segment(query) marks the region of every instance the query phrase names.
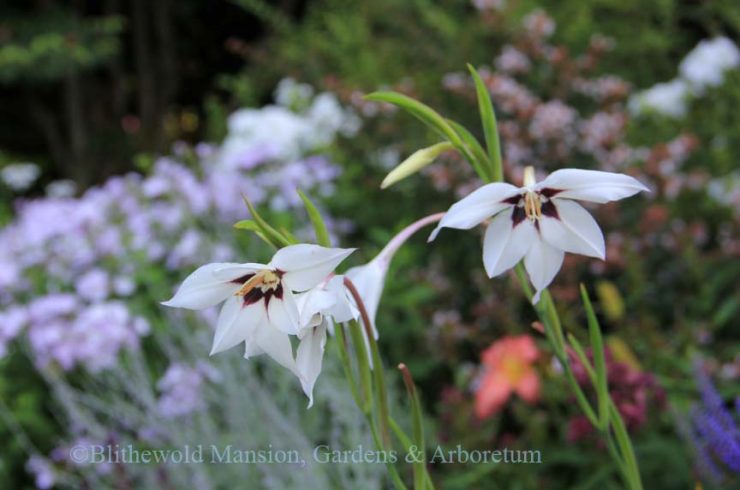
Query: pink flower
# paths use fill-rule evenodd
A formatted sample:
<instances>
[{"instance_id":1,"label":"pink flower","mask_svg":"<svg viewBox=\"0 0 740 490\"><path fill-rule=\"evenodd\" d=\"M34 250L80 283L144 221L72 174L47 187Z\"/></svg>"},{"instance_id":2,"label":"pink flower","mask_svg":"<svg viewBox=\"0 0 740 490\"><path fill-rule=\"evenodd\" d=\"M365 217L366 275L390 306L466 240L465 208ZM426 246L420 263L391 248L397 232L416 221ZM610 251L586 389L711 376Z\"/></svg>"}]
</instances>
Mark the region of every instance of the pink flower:
<instances>
[{"instance_id":1,"label":"pink flower","mask_svg":"<svg viewBox=\"0 0 740 490\"><path fill-rule=\"evenodd\" d=\"M539 352L531 336L527 335L507 336L495 342L482 353L481 360L486 370L476 394L475 407L476 415L480 418L486 418L499 411L507 401L513 392L517 393L521 398L530 403L536 402L539 397L540 389L540 381L533 364L539 356Z\"/></svg>"}]
</instances>

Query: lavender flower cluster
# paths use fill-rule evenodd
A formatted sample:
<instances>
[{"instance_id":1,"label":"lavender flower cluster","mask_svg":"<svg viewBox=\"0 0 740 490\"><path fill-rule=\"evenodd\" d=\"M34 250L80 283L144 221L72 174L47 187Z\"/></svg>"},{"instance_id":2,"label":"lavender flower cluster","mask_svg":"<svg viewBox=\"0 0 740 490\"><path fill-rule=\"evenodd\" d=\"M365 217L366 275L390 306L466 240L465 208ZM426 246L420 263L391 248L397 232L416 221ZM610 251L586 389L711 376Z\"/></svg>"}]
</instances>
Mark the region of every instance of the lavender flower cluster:
<instances>
[{"instance_id":1,"label":"lavender flower cluster","mask_svg":"<svg viewBox=\"0 0 740 490\"><path fill-rule=\"evenodd\" d=\"M339 132L347 134L357 130L359 118L342 107L333 95L308 93L293 81L284 81L278 88L276 100L296 102L296 90L303 108L298 113L283 105L238 110L229 117L227 136L220 146L201 144L192 149L178 145L174 156L159 158L148 176L133 173L115 177L77 197L48 197L17 202L15 219L0 231L0 356L5 355L12 340L25 335L34 361L40 367L56 365L67 371L80 365L94 372L114 365L120 352L138 348L140 338L151 330L144 311L137 311L131 298L150 287L152 271L186 268L207 261L232 260L233 237L218 237L215 228L228 230L234 221L246 216L242 196L278 211L301 205L296 187L317 196L330 194L341 169L320 154Z\"/></svg>"},{"instance_id":2,"label":"lavender flower cluster","mask_svg":"<svg viewBox=\"0 0 740 490\"><path fill-rule=\"evenodd\" d=\"M219 382L221 377L218 371L205 362L198 362L194 367L180 362L172 363L157 383L157 387L160 392L157 406L159 414L166 418L172 418L181 417L205 408L205 401L201 393L201 387L205 381Z\"/></svg>"},{"instance_id":3,"label":"lavender flower cluster","mask_svg":"<svg viewBox=\"0 0 740 490\"><path fill-rule=\"evenodd\" d=\"M716 484L720 484L729 480L734 476L740 475L740 429L737 420L740 415L740 398L735 399L734 408L728 408L707 374L703 364L698 358L694 364L695 379L701 395L701 402L693 407L686 418L680 420L679 427L684 436L690 441L694 451L697 469L702 476Z\"/></svg>"},{"instance_id":4,"label":"lavender flower cluster","mask_svg":"<svg viewBox=\"0 0 740 490\"><path fill-rule=\"evenodd\" d=\"M594 36L586 53L576 58L570 56L564 47L554 44L550 39L556 28L554 20L541 10L536 10L523 18L520 37L512 43L504 46L491 67L480 67L481 76L489 89L500 120L500 128L506 162L512 169L533 164L539 167L557 168L571 162L574 156L584 155L599 163L603 169L612 171L623 170L644 154L640 149L631 148L624 143L627 115L624 103L630 89L629 84L616 76L594 76L593 71L599 59L613 45L609 40L599 36ZM449 73L443 80L444 88L472 99L475 93L469 77L462 73ZM592 113L581 113L571 103L585 97L596 111ZM536 76L546 71L551 74L548 81L536 82ZM535 90L538 83L542 84L541 90ZM548 70L539 69L544 65Z\"/></svg>"}]
</instances>

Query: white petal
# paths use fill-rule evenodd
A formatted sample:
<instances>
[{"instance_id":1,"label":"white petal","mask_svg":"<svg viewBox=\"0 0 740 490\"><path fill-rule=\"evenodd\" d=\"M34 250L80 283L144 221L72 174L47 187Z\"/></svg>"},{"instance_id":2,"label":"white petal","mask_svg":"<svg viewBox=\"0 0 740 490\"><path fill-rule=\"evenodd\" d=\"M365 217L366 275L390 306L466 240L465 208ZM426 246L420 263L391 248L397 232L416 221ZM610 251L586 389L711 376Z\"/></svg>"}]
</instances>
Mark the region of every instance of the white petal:
<instances>
[{"instance_id":1,"label":"white petal","mask_svg":"<svg viewBox=\"0 0 740 490\"><path fill-rule=\"evenodd\" d=\"M253 336L251 336L245 340L245 349L244 358L248 359L265 353L259 345L255 341Z\"/></svg>"},{"instance_id":2,"label":"white petal","mask_svg":"<svg viewBox=\"0 0 740 490\"><path fill-rule=\"evenodd\" d=\"M559 219L544 216L540 221L540 227L542 238L550 244L566 252L574 253L604 259L605 255L605 245L603 235L598 225L591 215L580 205L574 201L557 199L552 200L558 212Z\"/></svg>"},{"instance_id":3,"label":"white petal","mask_svg":"<svg viewBox=\"0 0 740 490\"><path fill-rule=\"evenodd\" d=\"M220 263L213 263L202 266L189 275L172 298L162 304L166 306L194 309L202 309L219 303L238 290L239 286L229 282L229 281L240 276L235 276L230 279L216 278L214 272L225 267L237 266L240 264Z\"/></svg>"},{"instance_id":4,"label":"white petal","mask_svg":"<svg viewBox=\"0 0 740 490\"><path fill-rule=\"evenodd\" d=\"M318 286L304 293L295 294L295 301L299 312L301 329L308 326L314 327L313 323L316 316L321 314L328 310L334 305L336 300L334 294Z\"/></svg>"},{"instance_id":5,"label":"white petal","mask_svg":"<svg viewBox=\"0 0 740 490\"><path fill-rule=\"evenodd\" d=\"M350 298L350 295L344 284L344 276L338 275L332 278L327 285L327 291L332 294L335 303L329 307L327 311L334 321L342 323L358 318L359 312ZM372 316L374 319L374 312Z\"/></svg>"},{"instance_id":6,"label":"white petal","mask_svg":"<svg viewBox=\"0 0 740 490\"><path fill-rule=\"evenodd\" d=\"M322 324L314 328L306 335L302 339L297 349L296 356L296 369L300 379L304 392L309 398L308 409L313 405L313 387L321 371L326 341L326 323Z\"/></svg>"},{"instance_id":7,"label":"white petal","mask_svg":"<svg viewBox=\"0 0 740 490\"><path fill-rule=\"evenodd\" d=\"M214 269L213 276L218 279L226 281L231 281L248 274L252 274L260 270L266 269L267 265L256 263L246 263L242 264L222 264L222 267Z\"/></svg>"},{"instance_id":8,"label":"white petal","mask_svg":"<svg viewBox=\"0 0 740 490\"><path fill-rule=\"evenodd\" d=\"M362 299L369 317L372 323L373 333L376 339L378 338L378 333L375 325L375 321L377 312L384 287L385 278L387 271L387 262L375 259L364 266L356 267L349 269L345 274L353 283Z\"/></svg>"},{"instance_id":9,"label":"white petal","mask_svg":"<svg viewBox=\"0 0 740 490\"><path fill-rule=\"evenodd\" d=\"M294 291L305 291L321 283L346 257L356 249L328 248L310 244L299 244L286 247L277 252L270 263L271 267L285 272L282 279L284 284Z\"/></svg>"},{"instance_id":10,"label":"white petal","mask_svg":"<svg viewBox=\"0 0 740 490\"><path fill-rule=\"evenodd\" d=\"M301 327L300 323L299 312L292 292L286 288L283 288L283 295L281 300L273 296L269 301L267 314L269 323L279 330L287 334L296 334Z\"/></svg>"},{"instance_id":11,"label":"white petal","mask_svg":"<svg viewBox=\"0 0 740 490\"><path fill-rule=\"evenodd\" d=\"M513 228L512 216L513 210L504 210L496 216L487 228L484 238L483 249L483 259L485 268L489 277L494 277L504 272L517 264L528 251L535 236L536 231L529 220L524 220Z\"/></svg>"},{"instance_id":12,"label":"white petal","mask_svg":"<svg viewBox=\"0 0 740 490\"><path fill-rule=\"evenodd\" d=\"M537 189L547 188L561 190L555 197L562 198L576 199L600 203L604 203L629 197L641 191L649 191L649 189L631 176L615 173L591 170L571 169L562 169L554 172L536 186Z\"/></svg>"},{"instance_id":13,"label":"white petal","mask_svg":"<svg viewBox=\"0 0 740 490\"><path fill-rule=\"evenodd\" d=\"M283 366L290 370L291 372L296 373L295 364L292 347L289 336L270 325L265 325L254 331L253 336L250 340L256 343L260 350ZM255 352L254 347L250 347L245 353L245 357L250 357L247 355Z\"/></svg>"},{"instance_id":14,"label":"white petal","mask_svg":"<svg viewBox=\"0 0 740 490\"><path fill-rule=\"evenodd\" d=\"M564 252L553 247L538 237L533 240L530 249L525 256L524 263L528 274L532 283L536 289L536 293L532 301L536 304L539 300L541 291L547 287L552 281L559 270L563 262Z\"/></svg>"},{"instance_id":15,"label":"white petal","mask_svg":"<svg viewBox=\"0 0 740 490\"><path fill-rule=\"evenodd\" d=\"M510 184L502 183L493 183L482 186L461 200L452 205L431 234L428 241L433 241L443 227L462 229L469 229L475 226L511 205L502 201L520 193L520 189Z\"/></svg>"},{"instance_id":16,"label":"white petal","mask_svg":"<svg viewBox=\"0 0 740 490\"><path fill-rule=\"evenodd\" d=\"M221 352L237 345L248 337L250 333L255 327L259 327L265 323L264 305L262 301L246 307L243 306L243 300L241 297L231 296L224 304L219 315L213 343L210 355Z\"/></svg>"}]
</instances>

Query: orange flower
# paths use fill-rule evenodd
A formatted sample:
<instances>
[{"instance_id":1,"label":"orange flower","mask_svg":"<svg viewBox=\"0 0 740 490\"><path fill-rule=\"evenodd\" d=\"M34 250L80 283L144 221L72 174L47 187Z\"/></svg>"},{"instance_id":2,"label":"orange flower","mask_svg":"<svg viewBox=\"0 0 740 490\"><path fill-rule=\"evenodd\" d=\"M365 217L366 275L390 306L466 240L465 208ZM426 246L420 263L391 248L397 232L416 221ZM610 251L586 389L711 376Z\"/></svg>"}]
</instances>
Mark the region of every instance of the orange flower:
<instances>
[{"instance_id":1,"label":"orange flower","mask_svg":"<svg viewBox=\"0 0 740 490\"><path fill-rule=\"evenodd\" d=\"M514 391L527 402L534 403L539 398L540 382L533 365L539 356L539 352L531 336L527 335L507 336L495 342L483 352L481 358L485 371L480 385L476 393L475 413L481 419L486 418L499 411Z\"/></svg>"}]
</instances>

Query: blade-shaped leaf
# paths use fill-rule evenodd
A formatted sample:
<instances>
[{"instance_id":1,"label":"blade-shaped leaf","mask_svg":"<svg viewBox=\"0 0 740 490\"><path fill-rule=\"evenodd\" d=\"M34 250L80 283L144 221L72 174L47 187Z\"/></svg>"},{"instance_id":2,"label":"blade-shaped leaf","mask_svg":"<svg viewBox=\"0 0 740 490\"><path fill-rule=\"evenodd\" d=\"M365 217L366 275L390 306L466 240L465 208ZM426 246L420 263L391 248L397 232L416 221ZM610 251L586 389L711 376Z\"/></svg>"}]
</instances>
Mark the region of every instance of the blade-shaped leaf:
<instances>
[{"instance_id":1,"label":"blade-shaped leaf","mask_svg":"<svg viewBox=\"0 0 740 490\"><path fill-rule=\"evenodd\" d=\"M468 68L474 80L478 101L479 109L491 166L491 174L495 182L503 181L503 176L501 150L496 118L488 89L483 82L477 71L472 65L468 64Z\"/></svg>"},{"instance_id":2,"label":"blade-shaped leaf","mask_svg":"<svg viewBox=\"0 0 740 490\"><path fill-rule=\"evenodd\" d=\"M440 114L428 106L406 95L395 92L375 92L365 96L366 100L389 103L395 105L405 110L455 145L458 146L462 144L457 134Z\"/></svg>"},{"instance_id":3,"label":"blade-shaped leaf","mask_svg":"<svg viewBox=\"0 0 740 490\"><path fill-rule=\"evenodd\" d=\"M452 120L447 120L450 124L458 133L469 150L473 158L471 163L478 176L486 183L492 182L492 175L487 170L491 168L485 151L475 137L462 125Z\"/></svg>"},{"instance_id":4,"label":"blade-shaped leaf","mask_svg":"<svg viewBox=\"0 0 740 490\"><path fill-rule=\"evenodd\" d=\"M594 367L596 376L596 388L598 403L599 421L603 430L609 425L609 415L608 406L610 401L608 389L608 383L606 371L606 363L602 337L599 324L595 314L588 294L583 284L579 287L586 312L594 363Z\"/></svg>"},{"instance_id":5,"label":"blade-shaped leaf","mask_svg":"<svg viewBox=\"0 0 740 490\"><path fill-rule=\"evenodd\" d=\"M302 200L314 228L316 239L318 244L325 247L330 247L331 245L329 234L327 228L319 211L310 199L300 190L297 191Z\"/></svg>"},{"instance_id":6,"label":"blade-shaped leaf","mask_svg":"<svg viewBox=\"0 0 740 490\"><path fill-rule=\"evenodd\" d=\"M266 243L274 248L279 248L275 243L267 238L259 226L255 221L251 220L243 220L234 224L233 227L237 229L245 230L253 232L261 239Z\"/></svg>"},{"instance_id":7,"label":"blade-shaped leaf","mask_svg":"<svg viewBox=\"0 0 740 490\"><path fill-rule=\"evenodd\" d=\"M246 196L242 196L251 214L254 221L266 239L277 248L281 248L292 244L287 238L268 224L258 213Z\"/></svg>"}]
</instances>

